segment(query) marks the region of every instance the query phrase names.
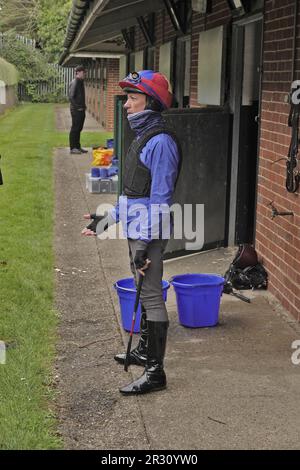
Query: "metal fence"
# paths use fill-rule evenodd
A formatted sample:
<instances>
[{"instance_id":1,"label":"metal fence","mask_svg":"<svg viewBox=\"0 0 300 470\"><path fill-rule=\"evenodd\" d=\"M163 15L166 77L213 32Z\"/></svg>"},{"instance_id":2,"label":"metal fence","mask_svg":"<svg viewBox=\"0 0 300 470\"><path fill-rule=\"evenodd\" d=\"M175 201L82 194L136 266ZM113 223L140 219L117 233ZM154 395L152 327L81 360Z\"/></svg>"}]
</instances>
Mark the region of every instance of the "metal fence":
<instances>
[{"instance_id":1,"label":"metal fence","mask_svg":"<svg viewBox=\"0 0 300 470\"><path fill-rule=\"evenodd\" d=\"M70 84L74 77L75 72L73 68L66 68L62 67L57 64L49 64L54 70L55 74L55 78L51 79L46 82L32 82L32 86L33 84L35 89L35 94L41 97L48 95L53 95L57 94L63 97L68 97L68 92ZM18 89L18 94L19 100L23 101L27 101L31 99L26 89L26 85L22 84L19 84ZM16 36L16 40L21 42L29 47L36 48L36 41L28 38L18 34ZM5 34L0 32L0 47L5 41Z\"/></svg>"},{"instance_id":2,"label":"metal fence","mask_svg":"<svg viewBox=\"0 0 300 470\"><path fill-rule=\"evenodd\" d=\"M34 48L36 47L36 41L34 40L18 34L17 33L15 37L17 41L21 42L26 45L31 47ZM5 39L5 33L0 32L0 45L4 43Z\"/></svg>"},{"instance_id":3,"label":"metal fence","mask_svg":"<svg viewBox=\"0 0 300 470\"><path fill-rule=\"evenodd\" d=\"M21 42L26 45L31 47L34 48L36 47L36 41L32 39L25 37L21 35L17 34L16 37L16 39L20 42Z\"/></svg>"},{"instance_id":4,"label":"metal fence","mask_svg":"<svg viewBox=\"0 0 300 470\"><path fill-rule=\"evenodd\" d=\"M46 95L50 95L58 94L63 97L68 97L68 93L70 84L74 77L74 68L65 68L60 66L56 64L49 65L54 69L56 77L46 82L32 82L35 88L35 94L41 97ZM26 89L26 85L19 84L18 90L19 100L24 101L31 100Z\"/></svg>"}]
</instances>

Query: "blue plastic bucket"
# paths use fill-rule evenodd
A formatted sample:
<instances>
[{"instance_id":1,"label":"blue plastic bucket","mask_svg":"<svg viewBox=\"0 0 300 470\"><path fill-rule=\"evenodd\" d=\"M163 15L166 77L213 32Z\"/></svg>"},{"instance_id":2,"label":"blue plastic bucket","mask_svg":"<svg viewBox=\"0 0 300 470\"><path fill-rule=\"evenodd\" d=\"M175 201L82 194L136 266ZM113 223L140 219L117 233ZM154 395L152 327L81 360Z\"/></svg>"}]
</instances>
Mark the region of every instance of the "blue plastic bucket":
<instances>
[{"instance_id":1,"label":"blue plastic bucket","mask_svg":"<svg viewBox=\"0 0 300 470\"><path fill-rule=\"evenodd\" d=\"M106 144L107 148L114 148L114 139L107 139Z\"/></svg>"},{"instance_id":2,"label":"blue plastic bucket","mask_svg":"<svg viewBox=\"0 0 300 470\"><path fill-rule=\"evenodd\" d=\"M218 322L221 295L223 290L224 278L220 276L211 274L184 274L172 277L171 283L174 287L176 295L179 319L181 325L192 328L215 326Z\"/></svg>"},{"instance_id":3,"label":"blue plastic bucket","mask_svg":"<svg viewBox=\"0 0 300 470\"><path fill-rule=\"evenodd\" d=\"M91 177L100 177L100 168L98 167L92 167L91 170Z\"/></svg>"},{"instance_id":4,"label":"blue plastic bucket","mask_svg":"<svg viewBox=\"0 0 300 470\"><path fill-rule=\"evenodd\" d=\"M100 168L100 177L103 178L107 178L108 176L108 169L106 168Z\"/></svg>"},{"instance_id":5,"label":"blue plastic bucket","mask_svg":"<svg viewBox=\"0 0 300 470\"><path fill-rule=\"evenodd\" d=\"M125 331L130 331L131 329L133 312L136 294L136 289L135 284L133 278L126 278L117 281L114 286L117 291L119 299L121 314L122 325ZM140 329L141 305L139 304L135 322L134 333L139 333ZM163 298L166 303L167 297L167 290L169 289L170 285L168 281L162 280L163 294Z\"/></svg>"},{"instance_id":6,"label":"blue plastic bucket","mask_svg":"<svg viewBox=\"0 0 300 470\"><path fill-rule=\"evenodd\" d=\"M109 177L114 176L117 174L118 174L118 167L113 165L114 166L111 166L108 170L108 175Z\"/></svg>"}]
</instances>

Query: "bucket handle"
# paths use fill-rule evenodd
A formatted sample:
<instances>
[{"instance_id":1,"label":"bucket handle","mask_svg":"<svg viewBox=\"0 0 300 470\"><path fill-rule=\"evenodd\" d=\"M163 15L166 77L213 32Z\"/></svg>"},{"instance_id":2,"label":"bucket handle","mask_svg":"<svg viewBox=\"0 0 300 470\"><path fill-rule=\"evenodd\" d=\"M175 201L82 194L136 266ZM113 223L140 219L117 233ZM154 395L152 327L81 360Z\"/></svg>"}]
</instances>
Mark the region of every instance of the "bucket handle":
<instances>
[{"instance_id":1,"label":"bucket handle","mask_svg":"<svg viewBox=\"0 0 300 470\"><path fill-rule=\"evenodd\" d=\"M176 277L176 275L168 279L169 285L170 283L169 288L170 286L171 284L173 287L174 277ZM188 287L193 288L199 287L196 285L191 285ZM224 281L224 277L223 279L223 282L219 284L218 283L218 287L220 285L224 285L225 279ZM221 278L222 278L222 276L220 275L216 275Z\"/></svg>"}]
</instances>

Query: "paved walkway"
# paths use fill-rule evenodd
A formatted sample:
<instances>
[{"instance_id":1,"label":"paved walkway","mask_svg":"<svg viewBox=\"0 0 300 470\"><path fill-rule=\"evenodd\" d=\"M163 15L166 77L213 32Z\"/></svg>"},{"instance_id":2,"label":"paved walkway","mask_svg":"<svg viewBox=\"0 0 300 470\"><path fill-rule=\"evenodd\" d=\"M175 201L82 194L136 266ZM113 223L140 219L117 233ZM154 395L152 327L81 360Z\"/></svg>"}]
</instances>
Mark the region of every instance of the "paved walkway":
<instances>
[{"instance_id":1,"label":"paved walkway","mask_svg":"<svg viewBox=\"0 0 300 470\"><path fill-rule=\"evenodd\" d=\"M69 132L71 127L71 117L69 107L69 105L56 105L56 126L58 130L62 131ZM104 130L100 123L98 123L94 117L90 113L86 113L86 118L84 126L83 132L89 132L102 131Z\"/></svg>"},{"instance_id":2,"label":"paved walkway","mask_svg":"<svg viewBox=\"0 0 300 470\"><path fill-rule=\"evenodd\" d=\"M85 188L85 173L89 167L91 156L70 156L67 150L59 149L55 156L56 210L55 238L56 256L56 304L61 316L57 363L58 409L60 428L67 449L299 449L300 399L300 367L291 363L292 342L300 338L300 326L283 312L269 293L249 292L253 303L247 304L225 294L222 298L219 326L206 329L189 329L179 326L174 291L169 289L167 306L170 316L170 327L165 365L168 379L168 390L139 397L123 397L117 389L142 373L142 368L131 367L128 374L112 359L115 353L124 350L127 338L121 327L118 300L112 284L117 280L129 275L126 240L108 240L104 241L81 237L80 232L85 225L81 215L94 209L102 202L114 202L116 196L89 194ZM165 262L164 278L169 279L173 274L189 272L207 272L224 273L233 257L234 249L221 249L186 258Z\"/></svg>"}]
</instances>

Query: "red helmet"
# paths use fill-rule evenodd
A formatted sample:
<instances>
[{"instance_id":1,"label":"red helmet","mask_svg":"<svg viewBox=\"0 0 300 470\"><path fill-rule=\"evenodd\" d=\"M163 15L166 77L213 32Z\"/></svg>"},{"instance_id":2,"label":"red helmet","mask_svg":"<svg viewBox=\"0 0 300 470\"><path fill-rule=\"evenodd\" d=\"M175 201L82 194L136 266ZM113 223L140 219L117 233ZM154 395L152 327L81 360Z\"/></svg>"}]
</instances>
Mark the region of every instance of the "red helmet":
<instances>
[{"instance_id":1,"label":"red helmet","mask_svg":"<svg viewBox=\"0 0 300 470\"><path fill-rule=\"evenodd\" d=\"M130 73L126 78L119 82L119 86L126 92L136 92L148 95L155 99L159 101L165 109L170 108L172 103L173 97L170 84L166 77L161 73L150 70L142 70L144 71Z\"/></svg>"}]
</instances>

